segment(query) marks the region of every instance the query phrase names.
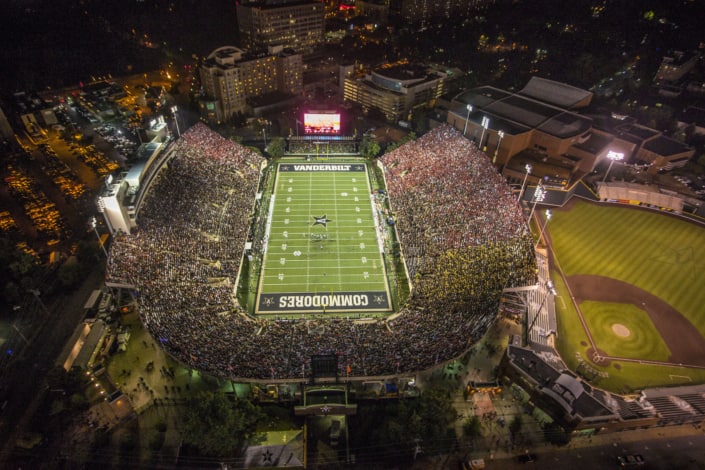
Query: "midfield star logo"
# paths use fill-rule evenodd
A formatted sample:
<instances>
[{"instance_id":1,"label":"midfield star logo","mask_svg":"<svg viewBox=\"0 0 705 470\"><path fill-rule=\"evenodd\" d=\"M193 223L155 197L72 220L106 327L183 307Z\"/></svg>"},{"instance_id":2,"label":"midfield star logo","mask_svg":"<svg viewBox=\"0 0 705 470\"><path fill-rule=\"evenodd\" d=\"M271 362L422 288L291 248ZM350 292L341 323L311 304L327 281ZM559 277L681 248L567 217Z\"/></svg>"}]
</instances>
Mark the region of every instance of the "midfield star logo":
<instances>
[{"instance_id":1,"label":"midfield star logo","mask_svg":"<svg viewBox=\"0 0 705 470\"><path fill-rule=\"evenodd\" d=\"M320 216L322 217L313 216L314 220L313 226L320 225L322 225L327 228L327 224L328 222L332 222L333 221L329 219L328 220L326 215Z\"/></svg>"}]
</instances>

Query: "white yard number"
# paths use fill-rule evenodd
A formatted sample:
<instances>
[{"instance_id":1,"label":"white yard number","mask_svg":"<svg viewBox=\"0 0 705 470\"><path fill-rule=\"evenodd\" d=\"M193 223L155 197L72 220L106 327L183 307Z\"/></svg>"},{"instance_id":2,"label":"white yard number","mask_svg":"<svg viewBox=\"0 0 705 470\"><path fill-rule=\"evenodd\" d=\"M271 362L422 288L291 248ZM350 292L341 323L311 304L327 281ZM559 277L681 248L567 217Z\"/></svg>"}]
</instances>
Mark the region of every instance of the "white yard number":
<instances>
[{"instance_id":1,"label":"white yard number","mask_svg":"<svg viewBox=\"0 0 705 470\"><path fill-rule=\"evenodd\" d=\"M362 230L358 230L358 234L361 238L364 234L364 231Z\"/></svg>"},{"instance_id":2,"label":"white yard number","mask_svg":"<svg viewBox=\"0 0 705 470\"><path fill-rule=\"evenodd\" d=\"M283 237L286 238L288 238L288 231L284 231L283 233Z\"/></svg>"},{"instance_id":3,"label":"white yard number","mask_svg":"<svg viewBox=\"0 0 705 470\"><path fill-rule=\"evenodd\" d=\"M285 265L286 261L286 258L282 257L281 259L280 257L280 263L281 265Z\"/></svg>"},{"instance_id":4,"label":"white yard number","mask_svg":"<svg viewBox=\"0 0 705 470\"><path fill-rule=\"evenodd\" d=\"M362 219L361 218L357 218L357 224L361 224L362 223Z\"/></svg>"},{"instance_id":5,"label":"white yard number","mask_svg":"<svg viewBox=\"0 0 705 470\"><path fill-rule=\"evenodd\" d=\"M363 264L366 264L367 263L367 259L366 257L362 257L361 260Z\"/></svg>"},{"instance_id":6,"label":"white yard number","mask_svg":"<svg viewBox=\"0 0 705 470\"><path fill-rule=\"evenodd\" d=\"M281 281L285 280L284 279L284 275L283 273L279 273L278 275L278 279Z\"/></svg>"},{"instance_id":7,"label":"white yard number","mask_svg":"<svg viewBox=\"0 0 705 470\"><path fill-rule=\"evenodd\" d=\"M281 245L283 251L286 251L287 247L287 244L285 243Z\"/></svg>"},{"instance_id":8,"label":"white yard number","mask_svg":"<svg viewBox=\"0 0 705 470\"><path fill-rule=\"evenodd\" d=\"M285 210L286 213L290 213L290 209L288 206Z\"/></svg>"},{"instance_id":9,"label":"white yard number","mask_svg":"<svg viewBox=\"0 0 705 470\"><path fill-rule=\"evenodd\" d=\"M365 249L365 245L364 243L360 243L359 245L360 249Z\"/></svg>"},{"instance_id":10,"label":"white yard number","mask_svg":"<svg viewBox=\"0 0 705 470\"><path fill-rule=\"evenodd\" d=\"M289 219L287 218L285 219L284 220L284 224L287 225L289 224Z\"/></svg>"},{"instance_id":11,"label":"white yard number","mask_svg":"<svg viewBox=\"0 0 705 470\"><path fill-rule=\"evenodd\" d=\"M367 272L363 272L363 277L364 279L368 279L369 277L369 273Z\"/></svg>"}]
</instances>

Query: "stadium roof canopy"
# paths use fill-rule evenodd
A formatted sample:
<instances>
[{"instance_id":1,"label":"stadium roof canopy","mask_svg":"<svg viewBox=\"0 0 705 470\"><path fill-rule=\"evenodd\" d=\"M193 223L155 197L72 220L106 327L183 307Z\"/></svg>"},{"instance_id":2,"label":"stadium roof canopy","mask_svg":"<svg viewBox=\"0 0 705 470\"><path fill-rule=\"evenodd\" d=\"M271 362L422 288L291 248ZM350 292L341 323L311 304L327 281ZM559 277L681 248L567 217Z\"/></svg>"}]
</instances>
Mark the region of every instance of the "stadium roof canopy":
<instances>
[{"instance_id":1,"label":"stadium roof canopy","mask_svg":"<svg viewBox=\"0 0 705 470\"><path fill-rule=\"evenodd\" d=\"M538 77L532 77L522 90L518 94L563 108L570 109L587 105L592 99L593 93L567 84Z\"/></svg>"},{"instance_id":2,"label":"stadium roof canopy","mask_svg":"<svg viewBox=\"0 0 705 470\"><path fill-rule=\"evenodd\" d=\"M659 155L667 156L679 154L690 150L690 147L680 142L665 136L659 136L644 143L643 148Z\"/></svg>"},{"instance_id":3,"label":"stadium roof canopy","mask_svg":"<svg viewBox=\"0 0 705 470\"><path fill-rule=\"evenodd\" d=\"M499 129L514 135L534 129L556 137L563 139L581 135L591 129L593 123L590 119L549 103L517 93L512 93L488 86L482 86L464 92L455 97L452 111L465 119L467 113L465 105L470 104L473 108L470 118L473 122L478 122L485 116L490 117L492 129Z\"/></svg>"},{"instance_id":4,"label":"stadium roof canopy","mask_svg":"<svg viewBox=\"0 0 705 470\"><path fill-rule=\"evenodd\" d=\"M138 187L141 181L146 168L149 164L150 160L160 148L162 144L155 142L150 142L141 145L136 152L136 157L134 162L128 171L125 180L133 187Z\"/></svg>"}]
</instances>

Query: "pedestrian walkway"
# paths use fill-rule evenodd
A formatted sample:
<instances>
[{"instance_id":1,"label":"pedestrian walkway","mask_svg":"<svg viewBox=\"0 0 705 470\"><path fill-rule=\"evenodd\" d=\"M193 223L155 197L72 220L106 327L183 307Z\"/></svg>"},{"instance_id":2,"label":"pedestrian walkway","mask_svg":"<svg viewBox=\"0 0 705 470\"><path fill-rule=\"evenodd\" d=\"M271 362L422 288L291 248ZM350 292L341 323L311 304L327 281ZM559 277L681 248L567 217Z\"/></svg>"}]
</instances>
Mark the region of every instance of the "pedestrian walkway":
<instances>
[{"instance_id":1,"label":"pedestrian walkway","mask_svg":"<svg viewBox=\"0 0 705 470\"><path fill-rule=\"evenodd\" d=\"M128 347L126 351L113 355L108 361L108 372L115 385L129 400L135 412L140 413L156 402L165 401L179 400L191 395L190 392L205 387L198 372L184 367L170 358L142 326L137 315L133 313L122 317L122 324L131 325L131 334Z\"/></svg>"}]
</instances>

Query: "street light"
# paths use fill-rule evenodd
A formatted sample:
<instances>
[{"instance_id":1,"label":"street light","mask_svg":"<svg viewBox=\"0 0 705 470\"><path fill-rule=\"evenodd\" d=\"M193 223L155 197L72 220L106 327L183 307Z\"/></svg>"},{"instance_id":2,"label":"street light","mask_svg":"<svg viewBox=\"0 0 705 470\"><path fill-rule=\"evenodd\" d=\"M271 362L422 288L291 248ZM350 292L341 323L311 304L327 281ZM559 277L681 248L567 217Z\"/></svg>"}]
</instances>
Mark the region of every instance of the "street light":
<instances>
[{"instance_id":1,"label":"street light","mask_svg":"<svg viewBox=\"0 0 705 470\"><path fill-rule=\"evenodd\" d=\"M480 139L478 148L483 149L483 143L485 132L488 129L490 121L488 117L486 117L486 116L482 118L482 130L481 137Z\"/></svg>"},{"instance_id":2,"label":"street light","mask_svg":"<svg viewBox=\"0 0 705 470\"><path fill-rule=\"evenodd\" d=\"M266 151L267 146L266 139L266 131L264 127L262 130L263 136L264 148Z\"/></svg>"},{"instance_id":3,"label":"street light","mask_svg":"<svg viewBox=\"0 0 705 470\"><path fill-rule=\"evenodd\" d=\"M536 207L537 203L544 200L546 194L544 189L540 181L536 188L532 197L533 201L533 205L529 215L528 220L530 222Z\"/></svg>"},{"instance_id":4,"label":"street light","mask_svg":"<svg viewBox=\"0 0 705 470\"><path fill-rule=\"evenodd\" d=\"M502 140L505 135L504 131L499 130L497 134L498 134L498 141L497 146L494 153L493 160L493 164L496 163L496 160L501 143Z\"/></svg>"},{"instance_id":5,"label":"street light","mask_svg":"<svg viewBox=\"0 0 705 470\"><path fill-rule=\"evenodd\" d=\"M545 213L545 220L539 232L538 238L535 245L535 249L537 248L540 241L543 233L549 220L551 219L552 215L551 209L547 209Z\"/></svg>"},{"instance_id":6,"label":"street light","mask_svg":"<svg viewBox=\"0 0 705 470\"><path fill-rule=\"evenodd\" d=\"M176 126L177 134L177 138L180 137L180 133L178 121L178 117L177 113L178 109L177 106L173 106L172 105L171 110L173 113Z\"/></svg>"},{"instance_id":7,"label":"street light","mask_svg":"<svg viewBox=\"0 0 705 470\"><path fill-rule=\"evenodd\" d=\"M532 165L528 163L525 166L525 175L522 184L518 199L518 202L522 202L521 201L529 173L530 174L532 170Z\"/></svg>"},{"instance_id":8,"label":"street light","mask_svg":"<svg viewBox=\"0 0 705 470\"><path fill-rule=\"evenodd\" d=\"M528 344L530 337L530 333L539 317L545 303L549 295L557 296L557 292L555 289L553 282L549 279L546 284L546 291L544 296L538 308L535 313L531 323L528 327L526 331L526 340L525 344ZM528 319L529 309L527 306L527 321Z\"/></svg>"},{"instance_id":9,"label":"street light","mask_svg":"<svg viewBox=\"0 0 705 470\"><path fill-rule=\"evenodd\" d=\"M467 104L466 107L467 111L467 115L463 133L463 136L465 136L470 115L473 109L473 107L471 104Z\"/></svg>"},{"instance_id":10,"label":"street light","mask_svg":"<svg viewBox=\"0 0 705 470\"><path fill-rule=\"evenodd\" d=\"M99 244L101 247L106 257L106 259L108 258L108 254L106 249L97 230L97 222L95 217L91 217L90 222L90 224L94 231L98 240Z\"/></svg>"},{"instance_id":11,"label":"street light","mask_svg":"<svg viewBox=\"0 0 705 470\"><path fill-rule=\"evenodd\" d=\"M608 151L607 156L607 157L610 161L610 163L604 177L602 182L604 183L605 182L614 162L623 160L624 156L624 153L617 152L613 151Z\"/></svg>"}]
</instances>

